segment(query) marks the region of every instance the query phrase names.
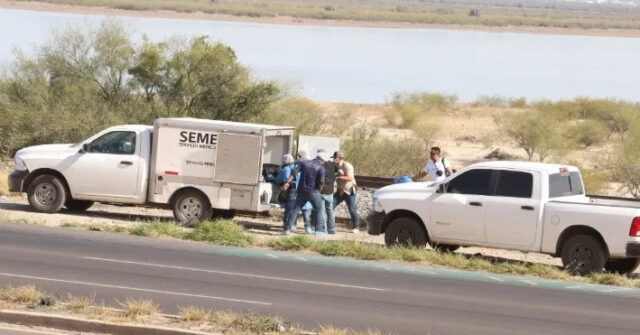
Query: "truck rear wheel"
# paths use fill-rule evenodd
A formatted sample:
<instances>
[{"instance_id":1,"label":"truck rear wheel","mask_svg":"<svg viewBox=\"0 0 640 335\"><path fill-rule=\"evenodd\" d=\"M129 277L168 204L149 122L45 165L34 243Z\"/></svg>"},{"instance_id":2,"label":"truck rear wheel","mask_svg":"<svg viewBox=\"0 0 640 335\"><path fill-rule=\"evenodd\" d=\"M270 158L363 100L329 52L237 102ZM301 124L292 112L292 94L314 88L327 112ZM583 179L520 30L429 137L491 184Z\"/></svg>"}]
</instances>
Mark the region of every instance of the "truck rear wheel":
<instances>
[{"instance_id":1,"label":"truck rear wheel","mask_svg":"<svg viewBox=\"0 0 640 335\"><path fill-rule=\"evenodd\" d=\"M51 175L42 175L35 178L29 185L27 190L28 200L30 204L35 210L45 213L55 213L60 211L65 204L67 196L65 187L62 182L58 177Z\"/></svg>"},{"instance_id":2,"label":"truck rear wheel","mask_svg":"<svg viewBox=\"0 0 640 335\"><path fill-rule=\"evenodd\" d=\"M212 213L212 209L209 201L206 196L199 191L195 190L186 190L177 195L173 203L173 210L174 218L183 225L192 226L199 222L211 219Z\"/></svg>"},{"instance_id":3,"label":"truck rear wheel","mask_svg":"<svg viewBox=\"0 0 640 335\"><path fill-rule=\"evenodd\" d=\"M630 258L626 259L620 259L610 260L606 263L604 267L606 271L614 273L623 274L628 274L634 272L640 265L640 258Z\"/></svg>"},{"instance_id":4,"label":"truck rear wheel","mask_svg":"<svg viewBox=\"0 0 640 335\"><path fill-rule=\"evenodd\" d=\"M66 208L71 211L81 212L87 210L94 205L94 201L76 200L69 200L65 205Z\"/></svg>"},{"instance_id":5,"label":"truck rear wheel","mask_svg":"<svg viewBox=\"0 0 640 335\"><path fill-rule=\"evenodd\" d=\"M388 247L395 246L407 246L426 247L427 243L427 235L421 223L410 217L401 217L395 219L390 223L385 232L385 243Z\"/></svg>"},{"instance_id":6,"label":"truck rear wheel","mask_svg":"<svg viewBox=\"0 0 640 335\"><path fill-rule=\"evenodd\" d=\"M597 238L591 235L579 234L568 238L562 247L561 254L562 261L565 269L572 273L580 275L586 275L595 272L601 272L603 269L607 260L605 248Z\"/></svg>"}]
</instances>

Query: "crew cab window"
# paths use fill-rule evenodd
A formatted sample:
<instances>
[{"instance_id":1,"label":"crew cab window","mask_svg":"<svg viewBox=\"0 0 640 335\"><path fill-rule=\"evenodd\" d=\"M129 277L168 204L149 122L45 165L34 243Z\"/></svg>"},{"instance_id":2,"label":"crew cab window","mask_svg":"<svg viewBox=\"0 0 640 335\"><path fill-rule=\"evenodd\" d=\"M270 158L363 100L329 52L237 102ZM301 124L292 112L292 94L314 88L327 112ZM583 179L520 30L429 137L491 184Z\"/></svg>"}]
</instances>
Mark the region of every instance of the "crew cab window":
<instances>
[{"instance_id":1,"label":"crew cab window","mask_svg":"<svg viewBox=\"0 0 640 335\"><path fill-rule=\"evenodd\" d=\"M114 131L103 135L91 142L89 146L89 152L96 153L119 154L135 154L136 137L136 133L128 131Z\"/></svg>"},{"instance_id":2,"label":"crew cab window","mask_svg":"<svg viewBox=\"0 0 640 335\"><path fill-rule=\"evenodd\" d=\"M493 170L483 169L474 169L463 173L449 182L447 186L447 193L452 193L476 195L488 195L491 193L490 186L492 174Z\"/></svg>"},{"instance_id":3,"label":"crew cab window","mask_svg":"<svg viewBox=\"0 0 640 335\"><path fill-rule=\"evenodd\" d=\"M584 190L579 172L575 171L568 174L557 173L549 175L549 198L562 197L567 196L580 195L584 194Z\"/></svg>"},{"instance_id":4,"label":"crew cab window","mask_svg":"<svg viewBox=\"0 0 640 335\"><path fill-rule=\"evenodd\" d=\"M531 198L533 189L533 176L531 173L515 171L502 170L499 173L495 195L500 196L522 198Z\"/></svg>"}]
</instances>

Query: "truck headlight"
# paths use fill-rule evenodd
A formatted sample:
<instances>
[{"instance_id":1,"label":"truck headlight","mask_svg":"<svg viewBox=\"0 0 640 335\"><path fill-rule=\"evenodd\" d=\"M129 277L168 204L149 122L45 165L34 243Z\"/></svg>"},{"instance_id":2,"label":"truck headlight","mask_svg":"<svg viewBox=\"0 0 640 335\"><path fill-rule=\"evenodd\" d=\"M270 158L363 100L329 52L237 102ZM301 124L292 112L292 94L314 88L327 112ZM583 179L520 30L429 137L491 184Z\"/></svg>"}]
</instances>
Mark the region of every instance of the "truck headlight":
<instances>
[{"instance_id":1,"label":"truck headlight","mask_svg":"<svg viewBox=\"0 0 640 335\"><path fill-rule=\"evenodd\" d=\"M381 203L379 199L374 197L373 200L372 210L375 212L383 212L384 210Z\"/></svg>"},{"instance_id":2,"label":"truck headlight","mask_svg":"<svg viewBox=\"0 0 640 335\"><path fill-rule=\"evenodd\" d=\"M14 160L15 169L19 171L23 171L27 170L27 167L22 159L16 157Z\"/></svg>"}]
</instances>

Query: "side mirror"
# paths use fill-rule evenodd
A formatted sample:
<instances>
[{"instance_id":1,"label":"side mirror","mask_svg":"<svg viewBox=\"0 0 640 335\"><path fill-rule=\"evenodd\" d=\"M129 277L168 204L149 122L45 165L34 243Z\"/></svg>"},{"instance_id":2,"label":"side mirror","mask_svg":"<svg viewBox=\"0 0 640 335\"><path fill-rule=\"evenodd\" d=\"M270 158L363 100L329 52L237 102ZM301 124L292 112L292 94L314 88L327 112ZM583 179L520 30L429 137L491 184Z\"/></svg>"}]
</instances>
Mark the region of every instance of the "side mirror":
<instances>
[{"instance_id":1,"label":"side mirror","mask_svg":"<svg viewBox=\"0 0 640 335\"><path fill-rule=\"evenodd\" d=\"M88 143L84 143L81 148L80 153L86 153L90 151L90 144Z\"/></svg>"}]
</instances>

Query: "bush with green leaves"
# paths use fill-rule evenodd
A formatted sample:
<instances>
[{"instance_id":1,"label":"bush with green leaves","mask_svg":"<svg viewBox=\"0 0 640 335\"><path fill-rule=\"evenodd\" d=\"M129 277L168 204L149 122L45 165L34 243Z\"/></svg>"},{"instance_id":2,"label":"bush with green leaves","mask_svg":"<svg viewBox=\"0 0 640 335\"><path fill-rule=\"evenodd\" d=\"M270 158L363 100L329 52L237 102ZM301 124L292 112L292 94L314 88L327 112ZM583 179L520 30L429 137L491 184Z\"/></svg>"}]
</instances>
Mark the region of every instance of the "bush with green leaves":
<instances>
[{"instance_id":1,"label":"bush with green leaves","mask_svg":"<svg viewBox=\"0 0 640 335\"><path fill-rule=\"evenodd\" d=\"M564 142L561 137L558 130L558 124L552 119L547 117L544 113L533 111L525 112L510 112L506 113L497 121L506 135L513 140L520 149L524 150L531 161L536 155L539 161L543 161L556 151L562 149Z\"/></svg>"},{"instance_id":2,"label":"bush with green leaves","mask_svg":"<svg viewBox=\"0 0 640 335\"><path fill-rule=\"evenodd\" d=\"M412 128L419 123L429 122L431 118L435 117L434 112L444 112L449 110L457 101L457 96L453 95L447 95L435 93L395 93L390 101L385 105L384 114L390 124L397 127L404 128Z\"/></svg>"},{"instance_id":3,"label":"bush with green leaves","mask_svg":"<svg viewBox=\"0 0 640 335\"><path fill-rule=\"evenodd\" d=\"M566 136L576 142L575 143L584 147L601 144L610 134L609 130L602 122L595 120L586 120L581 122L580 122L569 128L569 132Z\"/></svg>"},{"instance_id":4,"label":"bush with green leaves","mask_svg":"<svg viewBox=\"0 0 640 335\"><path fill-rule=\"evenodd\" d=\"M423 140L414 136L391 138L379 136L379 130L371 125L364 123L350 128L342 139L342 149L346 156L347 161L351 162L354 166L356 170L356 174L362 175L379 176L396 176L410 174L416 174L422 166L428 155L427 146Z\"/></svg>"},{"instance_id":5,"label":"bush with green leaves","mask_svg":"<svg viewBox=\"0 0 640 335\"><path fill-rule=\"evenodd\" d=\"M273 82L263 82L252 79L249 70L238 62L235 52L228 46L200 37L189 40L172 39L157 43L146 40L138 44L133 41L128 31L119 22L106 20L96 29L71 28L55 32L47 42L28 55L18 51L14 60L0 77L0 133L4 134L0 140L0 154L9 155L19 148L33 144L59 142L76 142L99 130L115 124L136 123L150 124L156 116L180 116L239 121L251 120L281 98L281 88Z\"/></svg>"},{"instance_id":6,"label":"bush with green leaves","mask_svg":"<svg viewBox=\"0 0 640 335\"><path fill-rule=\"evenodd\" d=\"M324 134L331 133L333 130L327 116L320 106L309 99L303 98L294 98L282 100L273 104L265 111L255 116L252 120L254 122L268 124L287 126L293 126L299 134L308 135Z\"/></svg>"}]
</instances>

